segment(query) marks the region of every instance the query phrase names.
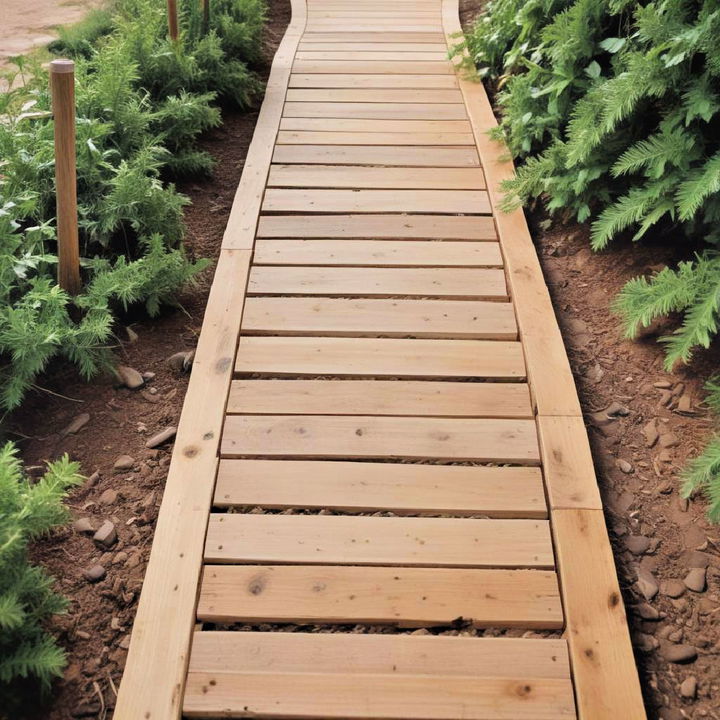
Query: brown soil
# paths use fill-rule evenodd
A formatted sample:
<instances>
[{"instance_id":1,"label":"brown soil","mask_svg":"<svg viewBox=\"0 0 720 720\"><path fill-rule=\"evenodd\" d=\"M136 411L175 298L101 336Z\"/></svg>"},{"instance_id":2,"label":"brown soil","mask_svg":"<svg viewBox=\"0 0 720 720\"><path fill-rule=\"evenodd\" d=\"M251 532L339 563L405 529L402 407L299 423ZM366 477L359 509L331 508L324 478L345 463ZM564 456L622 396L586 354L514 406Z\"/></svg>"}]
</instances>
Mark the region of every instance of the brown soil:
<instances>
[{"instance_id":1,"label":"brown soil","mask_svg":"<svg viewBox=\"0 0 720 720\"><path fill-rule=\"evenodd\" d=\"M42 707L29 710L12 720L67 720L78 717L109 719L124 665L133 619L151 544L170 457L170 443L155 450L145 449L147 439L166 427L177 425L189 376L175 372L166 361L174 353L194 348L199 334L213 270L209 271L180 298L182 309L170 310L154 320L141 315L125 320L139 339L131 343L124 326L117 328L117 355L121 363L154 375L140 392L119 388L111 376L84 383L71 367L55 365L40 382L44 389L33 394L8 424L10 436L19 441L24 461L31 471L41 472L43 464L67 452L91 478L72 495L69 504L74 519L88 518L95 529L107 519L114 523L120 540L107 553L100 551L90 537L67 527L35 547L34 555L57 579L57 590L70 599L69 614L54 619L52 628L67 651L69 663L63 679L55 685L51 699ZM186 183L179 187L193 201L185 215L187 227L186 248L191 256L216 259L258 113L224 112L224 125L204 138L202 146L216 157L217 166L213 179ZM270 0L270 13L266 33L268 67L290 17L289 0ZM102 581L92 585L82 573L98 563L106 567L107 575ZM62 432L82 412L91 415L88 424L74 435ZM112 467L120 454L134 457L132 470L117 473Z\"/></svg>"}]
</instances>

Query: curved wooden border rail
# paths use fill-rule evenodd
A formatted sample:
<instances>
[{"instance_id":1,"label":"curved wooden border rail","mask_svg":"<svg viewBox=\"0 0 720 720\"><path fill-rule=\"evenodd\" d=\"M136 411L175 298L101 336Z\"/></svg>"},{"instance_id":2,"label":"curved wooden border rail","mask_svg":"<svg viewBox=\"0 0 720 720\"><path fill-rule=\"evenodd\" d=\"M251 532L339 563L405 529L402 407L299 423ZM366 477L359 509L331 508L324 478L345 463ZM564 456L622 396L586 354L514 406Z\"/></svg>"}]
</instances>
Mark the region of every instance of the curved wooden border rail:
<instances>
[{"instance_id":1,"label":"curved wooden border rail","mask_svg":"<svg viewBox=\"0 0 720 720\"><path fill-rule=\"evenodd\" d=\"M584 423L561 336L523 212L497 213L501 183L514 169L486 132L496 124L484 87L455 74L445 54L459 32L458 0L396 0L390 8L378 0L292 0L293 18L274 60L266 94L229 219L203 325L114 716L118 720L168 720L187 717L509 719L643 720L645 714ZM196 622L397 623L408 628L448 624L460 615L474 627L563 629L566 640L212 631L192 632ZM254 505L269 509L326 508L343 513L390 511L395 517L223 514L223 509Z\"/></svg>"}]
</instances>

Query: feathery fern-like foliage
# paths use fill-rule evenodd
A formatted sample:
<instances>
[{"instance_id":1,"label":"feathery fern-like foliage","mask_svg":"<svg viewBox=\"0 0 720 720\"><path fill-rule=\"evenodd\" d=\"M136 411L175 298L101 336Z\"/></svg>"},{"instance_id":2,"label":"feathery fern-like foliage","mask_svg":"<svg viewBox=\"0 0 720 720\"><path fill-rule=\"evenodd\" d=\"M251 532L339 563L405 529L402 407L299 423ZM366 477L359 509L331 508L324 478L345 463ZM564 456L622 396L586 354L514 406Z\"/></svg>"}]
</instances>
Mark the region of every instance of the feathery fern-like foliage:
<instances>
[{"instance_id":1,"label":"feathery fern-like foliage","mask_svg":"<svg viewBox=\"0 0 720 720\"><path fill-rule=\"evenodd\" d=\"M14 447L9 443L0 448L0 707L9 709L14 701L11 683L19 679L34 679L46 690L54 678L61 675L65 664L64 652L42 626L51 615L63 612L66 606L65 600L53 591L52 580L42 568L31 564L28 555L29 543L68 519L62 501L71 487L81 481L77 464L69 461L67 457L49 465L43 477L34 483L24 476Z\"/></svg>"}]
</instances>

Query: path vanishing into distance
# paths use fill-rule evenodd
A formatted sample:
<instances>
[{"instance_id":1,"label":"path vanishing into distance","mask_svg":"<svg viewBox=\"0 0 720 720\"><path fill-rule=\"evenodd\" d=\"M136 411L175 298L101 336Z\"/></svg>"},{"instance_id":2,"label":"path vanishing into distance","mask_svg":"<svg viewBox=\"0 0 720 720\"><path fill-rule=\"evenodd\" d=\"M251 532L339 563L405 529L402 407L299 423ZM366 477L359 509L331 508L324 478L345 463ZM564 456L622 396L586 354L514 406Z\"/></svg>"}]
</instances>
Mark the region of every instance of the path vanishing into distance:
<instances>
[{"instance_id":1,"label":"path vanishing into distance","mask_svg":"<svg viewBox=\"0 0 720 720\"><path fill-rule=\"evenodd\" d=\"M523 213L498 212L500 182L514 172L502 148L486 135L496 123L483 86L464 78L447 55L460 30L456 0L293 0L293 18L277 54L224 239L187 394L114 718L120 720L238 717L303 719L450 720L640 720L646 716L582 415L558 326Z\"/></svg>"}]
</instances>

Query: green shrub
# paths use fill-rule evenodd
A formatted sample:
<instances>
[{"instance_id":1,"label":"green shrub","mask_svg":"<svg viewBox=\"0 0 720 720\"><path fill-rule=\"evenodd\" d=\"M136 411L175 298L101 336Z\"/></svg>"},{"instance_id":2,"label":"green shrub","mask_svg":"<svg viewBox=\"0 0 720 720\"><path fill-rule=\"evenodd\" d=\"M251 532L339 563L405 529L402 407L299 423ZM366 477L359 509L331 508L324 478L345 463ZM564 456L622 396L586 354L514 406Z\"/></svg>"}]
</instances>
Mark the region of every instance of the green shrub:
<instances>
[{"instance_id":1,"label":"green shrub","mask_svg":"<svg viewBox=\"0 0 720 720\"><path fill-rule=\"evenodd\" d=\"M7 710L16 699L10 684L19 679L31 679L39 682L46 690L53 678L61 675L65 664L65 654L43 626L49 617L65 610L66 602L52 588L53 582L43 569L31 563L28 554L28 546L31 541L66 521L67 514L62 502L69 489L81 481L76 463L71 463L66 457L49 465L43 477L36 482L32 482L23 476L21 465L11 444L6 444L0 451L0 706Z\"/></svg>"},{"instance_id":2,"label":"green shrub","mask_svg":"<svg viewBox=\"0 0 720 720\"><path fill-rule=\"evenodd\" d=\"M176 44L168 41L165 4L147 0L117 0L111 11L92 15L78 25L63 31L54 48L74 57L76 64L78 206L83 293L71 299L55 285L56 261L53 122L49 119L27 118L27 112L50 111L47 71L29 59L17 59L23 83L0 96L0 396L0 410L15 408L51 359L58 356L72 361L87 378L109 361L104 347L110 338L116 314L131 304L142 303L154 315L208 263L188 261L182 250L183 210L188 201L169 181L173 177L211 172L213 159L196 144L201 133L220 124L217 99L244 107L254 100L262 84L249 66L259 60L265 7L261 0L217 0L208 30L202 27L199 2L187 0L181 4L181 37Z\"/></svg>"}]
</instances>

